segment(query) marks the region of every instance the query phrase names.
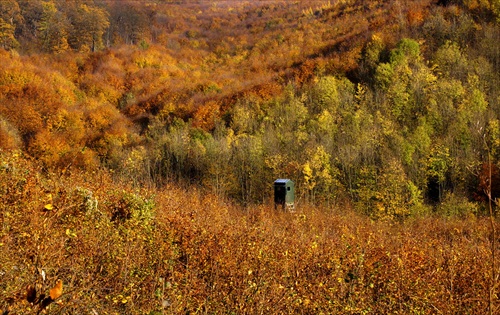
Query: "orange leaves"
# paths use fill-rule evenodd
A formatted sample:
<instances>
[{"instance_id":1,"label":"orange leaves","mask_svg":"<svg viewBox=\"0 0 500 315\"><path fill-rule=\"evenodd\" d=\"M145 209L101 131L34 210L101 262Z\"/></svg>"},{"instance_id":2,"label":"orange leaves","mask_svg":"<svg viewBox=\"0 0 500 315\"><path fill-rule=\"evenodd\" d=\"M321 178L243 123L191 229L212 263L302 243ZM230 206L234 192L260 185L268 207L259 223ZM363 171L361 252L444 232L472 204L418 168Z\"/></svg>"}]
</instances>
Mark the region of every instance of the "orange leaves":
<instances>
[{"instance_id":1,"label":"orange leaves","mask_svg":"<svg viewBox=\"0 0 500 315\"><path fill-rule=\"evenodd\" d=\"M421 9L417 8L410 8L408 11L407 15L407 19L410 26L414 26L419 25L422 23L423 23L426 13Z\"/></svg>"},{"instance_id":2,"label":"orange leaves","mask_svg":"<svg viewBox=\"0 0 500 315\"><path fill-rule=\"evenodd\" d=\"M120 114L118 110L109 104L102 104L94 100L90 100L89 102L83 104L83 109L86 114L86 122L88 127L95 131L101 131L105 130L111 126L120 116Z\"/></svg>"},{"instance_id":3,"label":"orange leaves","mask_svg":"<svg viewBox=\"0 0 500 315\"><path fill-rule=\"evenodd\" d=\"M50 298L55 301L57 299L62 295L63 289L63 283L61 279L58 279L54 287L50 289Z\"/></svg>"},{"instance_id":4,"label":"orange leaves","mask_svg":"<svg viewBox=\"0 0 500 315\"><path fill-rule=\"evenodd\" d=\"M36 134L31 140L28 147L28 152L33 155L36 156L48 166L54 166L58 165L62 157L67 154L71 150L70 146L64 138L59 135L43 130Z\"/></svg>"},{"instance_id":5,"label":"orange leaves","mask_svg":"<svg viewBox=\"0 0 500 315\"><path fill-rule=\"evenodd\" d=\"M37 310L36 314L45 313L47 308L54 302L61 304L58 300L62 295L63 289L63 284L62 280L58 279L54 287L49 290L49 294L48 296L44 293L44 286L39 283L27 285L24 293L18 293L16 297L11 297L7 299L7 308L2 314L8 314L12 311L17 312L27 311L31 312ZM25 305L27 301L29 305Z\"/></svg>"},{"instance_id":6,"label":"orange leaves","mask_svg":"<svg viewBox=\"0 0 500 315\"><path fill-rule=\"evenodd\" d=\"M315 74L315 70L316 64L313 60L308 60L301 64L297 71L295 71L296 73L294 78L296 83L300 85L305 83L312 79Z\"/></svg>"},{"instance_id":7,"label":"orange leaves","mask_svg":"<svg viewBox=\"0 0 500 315\"><path fill-rule=\"evenodd\" d=\"M220 110L220 106L216 101L211 101L204 104L197 109L193 116L193 127L200 128L204 130L211 130L215 128L215 123L219 118L221 114Z\"/></svg>"}]
</instances>

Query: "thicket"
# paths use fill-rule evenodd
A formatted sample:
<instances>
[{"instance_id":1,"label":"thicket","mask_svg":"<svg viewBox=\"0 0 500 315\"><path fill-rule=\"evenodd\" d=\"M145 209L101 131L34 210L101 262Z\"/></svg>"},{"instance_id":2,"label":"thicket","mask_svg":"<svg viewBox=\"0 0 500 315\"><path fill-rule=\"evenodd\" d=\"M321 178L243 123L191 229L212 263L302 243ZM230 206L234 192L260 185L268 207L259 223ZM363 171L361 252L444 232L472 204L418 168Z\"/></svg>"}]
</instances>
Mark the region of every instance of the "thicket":
<instances>
[{"instance_id":1,"label":"thicket","mask_svg":"<svg viewBox=\"0 0 500 315\"><path fill-rule=\"evenodd\" d=\"M275 212L271 205L242 207L223 201L217 196L193 188L184 190L168 184L160 190L139 189L126 182L116 182L108 172L91 173L74 170L63 173L43 172L43 165L17 152L0 151L0 201L4 206L0 214L0 310L9 314L36 314L42 309L49 314L177 314L181 313L294 314L355 314L366 313L389 314L436 313L443 314L485 314L489 306L489 291L494 285L489 275L491 270L491 252L490 231L486 219L472 215L461 218L423 217L399 223L392 221L374 221L354 211L304 206L296 213ZM62 295L45 308L35 302L41 294L47 295L58 279L62 281ZM498 301L493 299L494 308Z\"/></svg>"}]
</instances>

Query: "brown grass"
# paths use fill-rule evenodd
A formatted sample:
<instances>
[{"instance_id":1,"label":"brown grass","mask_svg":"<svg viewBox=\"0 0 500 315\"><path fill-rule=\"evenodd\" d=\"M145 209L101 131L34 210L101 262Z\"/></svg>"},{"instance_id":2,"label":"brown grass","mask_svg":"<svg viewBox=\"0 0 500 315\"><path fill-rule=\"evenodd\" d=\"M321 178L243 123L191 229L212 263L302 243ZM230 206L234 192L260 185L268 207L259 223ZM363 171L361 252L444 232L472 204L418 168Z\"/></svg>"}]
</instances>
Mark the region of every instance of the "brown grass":
<instances>
[{"instance_id":1,"label":"brown grass","mask_svg":"<svg viewBox=\"0 0 500 315\"><path fill-rule=\"evenodd\" d=\"M196 189L182 190L172 185L159 190L135 189L124 183L117 183L104 171L88 174L70 170L63 174L47 173L19 154L0 152L0 198L3 208L0 213L0 310L10 310L12 314L34 314L40 306L26 300L27 288L32 302L34 287L37 295L47 294L59 278L64 284L64 290L58 300L47 307L46 312L52 314L324 314L483 314L487 311L491 252L487 219L473 217L450 219L430 217L412 219L403 223L372 221L347 209L320 209L301 204L296 213L275 212L269 204L243 209Z\"/></svg>"}]
</instances>

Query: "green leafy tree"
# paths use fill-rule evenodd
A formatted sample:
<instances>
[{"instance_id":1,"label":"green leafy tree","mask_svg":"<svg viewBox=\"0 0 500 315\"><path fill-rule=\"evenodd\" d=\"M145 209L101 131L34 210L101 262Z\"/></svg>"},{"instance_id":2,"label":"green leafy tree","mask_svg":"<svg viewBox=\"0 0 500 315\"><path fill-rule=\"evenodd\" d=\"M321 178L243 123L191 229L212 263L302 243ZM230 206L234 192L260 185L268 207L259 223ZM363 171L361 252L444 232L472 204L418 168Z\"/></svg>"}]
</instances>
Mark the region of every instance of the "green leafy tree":
<instances>
[{"instance_id":1,"label":"green leafy tree","mask_svg":"<svg viewBox=\"0 0 500 315\"><path fill-rule=\"evenodd\" d=\"M403 167L399 161L395 159L391 159L384 167L377 171L372 167L365 167L360 170L360 180L356 188L357 198L357 205L360 210L375 219L402 219L412 214L416 209L422 205L422 195L418 188L408 179Z\"/></svg>"},{"instance_id":2,"label":"green leafy tree","mask_svg":"<svg viewBox=\"0 0 500 315\"><path fill-rule=\"evenodd\" d=\"M336 144L334 154L336 163L341 171L344 179L344 184L348 190L352 193L357 183L359 170L365 166L375 166L378 159L381 133L381 129L374 117L367 109L359 109L351 113L345 113L339 126L340 131L336 137Z\"/></svg>"},{"instance_id":3,"label":"green leafy tree","mask_svg":"<svg viewBox=\"0 0 500 315\"><path fill-rule=\"evenodd\" d=\"M470 71L470 66L466 56L462 51L462 50L457 43L448 41L436 51L433 60L437 67L437 70L448 77L456 79L464 80L467 76Z\"/></svg>"},{"instance_id":4,"label":"green leafy tree","mask_svg":"<svg viewBox=\"0 0 500 315\"><path fill-rule=\"evenodd\" d=\"M457 117L458 113L457 109L459 104L463 101L466 92L461 82L453 79L440 79L435 85L434 91L429 95L428 104L428 113L429 121L433 126L436 131L443 135L447 134L449 128Z\"/></svg>"},{"instance_id":5,"label":"green leafy tree","mask_svg":"<svg viewBox=\"0 0 500 315\"><path fill-rule=\"evenodd\" d=\"M496 19L497 23L500 23L500 1L498 0L490 0L491 4L491 9L496 16Z\"/></svg>"},{"instance_id":6,"label":"green leafy tree","mask_svg":"<svg viewBox=\"0 0 500 315\"><path fill-rule=\"evenodd\" d=\"M256 99L247 98L239 100L234 106L231 113L231 127L233 131L237 134L247 133L248 134L252 134L260 132L262 128L262 122L266 114L260 101Z\"/></svg>"},{"instance_id":7,"label":"green leafy tree","mask_svg":"<svg viewBox=\"0 0 500 315\"><path fill-rule=\"evenodd\" d=\"M427 158L430 152L434 137L434 130L425 118L420 120L419 124L409 136L404 138L405 147L402 156L402 161L408 175L409 179L411 179L420 190L425 191L427 184Z\"/></svg>"},{"instance_id":8,"label":"green leafy tree","mask_svg":"<svg viewBox=\"0 0 500 315\"><path fill-rule=\"evenodd\" d=\"M299 156L303 149L303 146L309 138L309 134L307 129L308 115L308 109L305 104L306 95L297 96L289 85L282 98L275 99L268 104L267 114L268 118L264 124L267 128L266 135L273 133L278 142L279 150L295 157Z\"/></svg>"},{"instance_id":9,"label":"green leafy tree","mask_svg":"<svg viewBox=\"0 0 500 315\"><path fill-rule=\"evenodd\" d=\"M374 34L369 42L365 46L362 53L362 57L360 63L360 69L363 79L370 81L372 80L378 65L383 57L386 49L385 44L380 36L376 34Z\"/></svg>"},{"instance_id":10,"label":"green leafy tree","mask_svg":"<svg viewBox=\"0 0 500 315\"><path fill-rule=\"evenodd\" d=\"M427 171L429 184L429 192L431 199L437 199L437 201L441 201L443 198L444 192L447 186L447 181L448 183L450 169L452 168L452 161L449 148L442 145L437 145L432 148L430 153L428 157L428 167Z\"/></svg>"},{"instance_id":11,"label":"green leafy tree","mask_svg":"<svg viewBox=\"0 0 500 315\"><path fill-rule=\"evenodd\" d=\"M420 46L416 41L404 38L390 54L390 61L379 65L376 70L375 79L377 86L386 92L387 98L383 107L383 114L389 115L403 127L408 128L410 132L417 126L420 118L426 115L427 110L426 105L428 91L431 90L437 79L430 69L425 65L420 54Z\"/></svg>"},{"instance_id":12,"label":"green leafy tree","mask_svg":"<svg viewBox=\"0 0 500 315\"><path fill-rule=\"evenodd\" d=\"M219 125L213 137L208 138L205 144L206 149L207 169L203 179L204 186L209 188L218 196L227 196L236 182L234 174L229 166L231 159L231 145L234 138L234 133L231 129L227 129Z\"/></svg>"},{"instance_id":13,"label":"green leafy tree","mask_svg":"<svg viewBox=\"0 0 500 315\"><path fill-rule=\"evenodd\" d=\"M311 90L310 97L313 99L309 101L311 110L313 114L319 114L326 110L331 112L332 114L336 113L339 102L339 93L337 89L337 78L330 76L320 77L319 81L315 84Z\"/></svg>"}]
</instances>

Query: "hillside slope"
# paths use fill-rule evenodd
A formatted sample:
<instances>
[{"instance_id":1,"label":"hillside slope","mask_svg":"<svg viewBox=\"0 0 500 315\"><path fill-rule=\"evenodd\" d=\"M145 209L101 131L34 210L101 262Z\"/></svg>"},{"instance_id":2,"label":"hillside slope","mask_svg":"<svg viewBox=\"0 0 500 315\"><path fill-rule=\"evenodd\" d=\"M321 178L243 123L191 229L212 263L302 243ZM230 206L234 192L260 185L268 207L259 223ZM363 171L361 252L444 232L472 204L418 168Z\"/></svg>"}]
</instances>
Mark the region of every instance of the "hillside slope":
<instances>
[{"instance_id":1,"label":"hillside slope","mask_svg":"<svg viewBox=\"0 0 500 315\"><path fill-rule=\"evenodd\" d=\"M3 314L193 314L364 314L484 314L497 309L498 221L485 219L489 203L500 196L500 37L498 1L455 0L451 1L129 1L1 0L0 5L0 204L0 309ZM296 183L297 213L277 212L272 205L272 182L277 178L292 178Z\"/></svg>"},{"instance_id":2,"label":"hillside slope","mask_svg":"<svg viewBox=\"0 0 500 315\"><path fill-rule=\"evenodd\" d=\"M173 181L191 183L247 204L269 199L269 186L276 177L290 177L296 181L301 198L308 202L351 203L375 216L403 216L429 210L426 206L463 198L484 200L484 164L489 153L497 161L499 62L497 8L495 2L383 1L301 2L279 1L252 2L226 1L173 3L167 2L119 2L9 1L2 2L2 18L5 23L3 48L0 77L0 146L5 149L20 149L43 162L49 168L82 168L90 170L104 166L134 182L160 185ZM63 21L51 28L45 27L56 20ZM82 22L83 18L94 21L88 25Z\"/></svg>"}]
</instances>

